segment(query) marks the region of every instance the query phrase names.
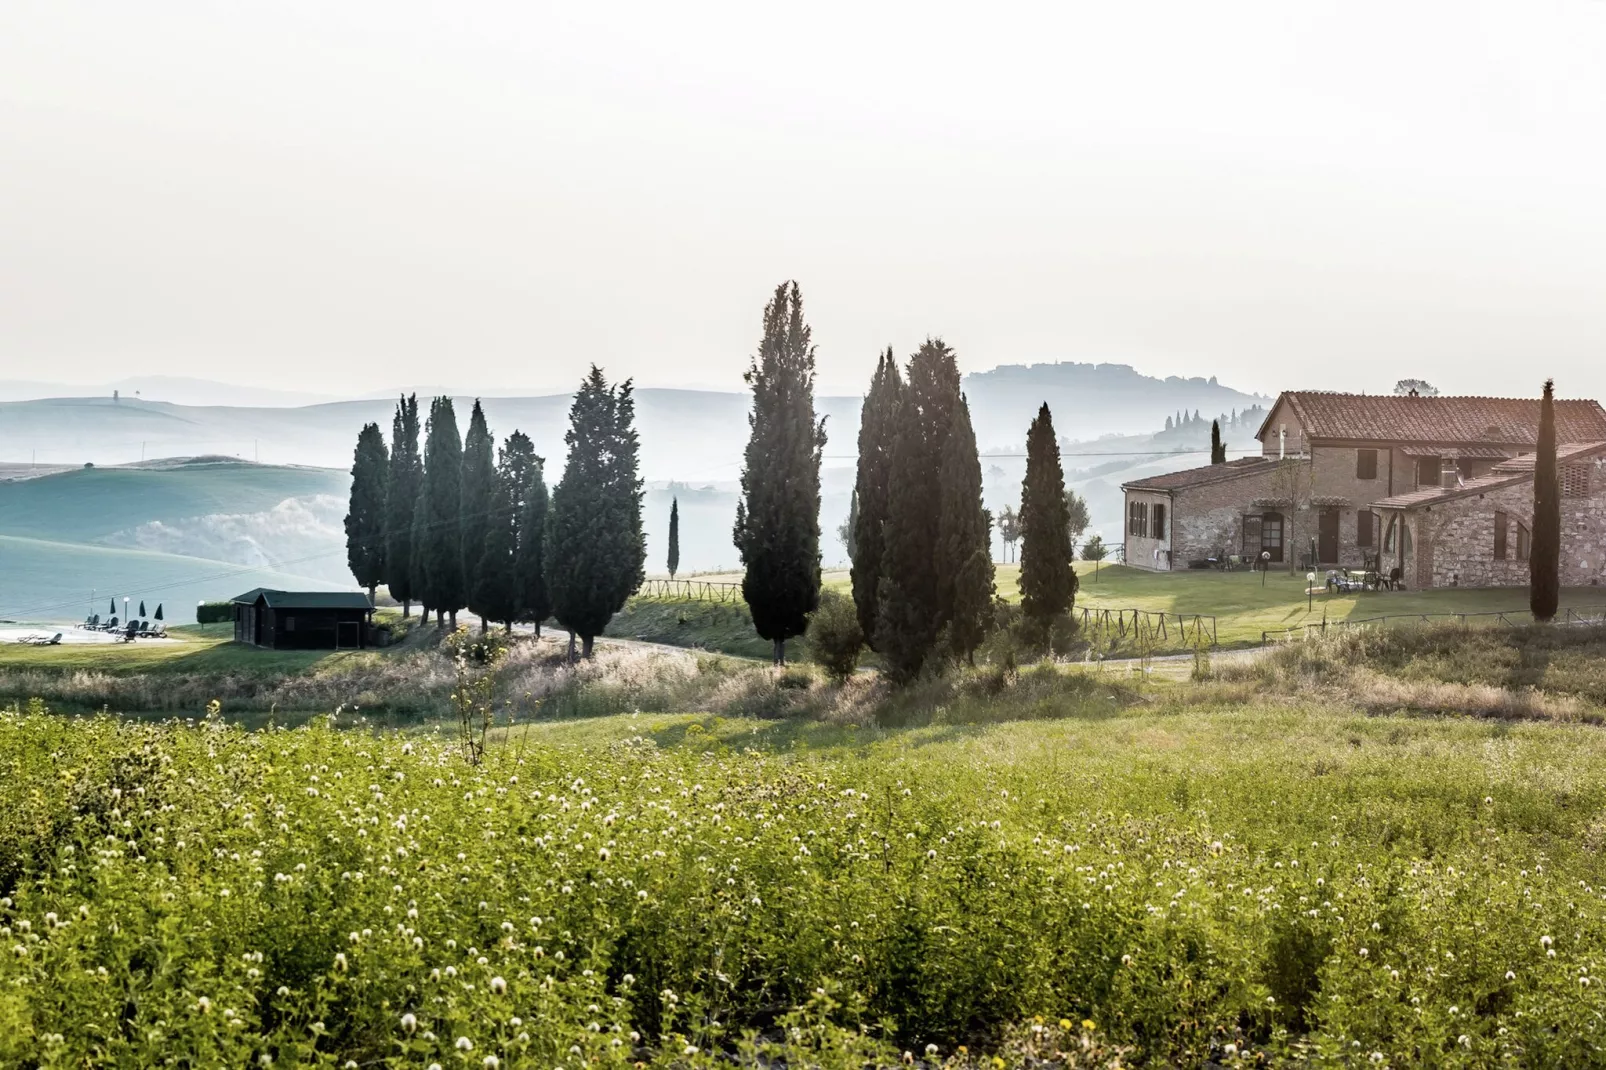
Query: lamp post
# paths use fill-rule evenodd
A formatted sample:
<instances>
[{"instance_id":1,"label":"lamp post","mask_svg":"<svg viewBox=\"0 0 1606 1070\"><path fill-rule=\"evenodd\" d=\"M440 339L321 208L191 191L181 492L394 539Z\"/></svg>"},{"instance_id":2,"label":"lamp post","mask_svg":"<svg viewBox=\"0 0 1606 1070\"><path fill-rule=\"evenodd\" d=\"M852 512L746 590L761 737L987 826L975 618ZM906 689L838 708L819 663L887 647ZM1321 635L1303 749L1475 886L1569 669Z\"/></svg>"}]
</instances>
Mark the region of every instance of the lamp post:
<instances>
[{"instance_id":1,"label":"lamp post","mask_svg":"<svg viewBox=\"0 0 1606 1070\"><path fill-rule=\"evenodd\" d=\"M130 599L127 595L123 599L124 607L123 620L126 625L128 618L128 608Z\"/></svg>"}]
</instances>

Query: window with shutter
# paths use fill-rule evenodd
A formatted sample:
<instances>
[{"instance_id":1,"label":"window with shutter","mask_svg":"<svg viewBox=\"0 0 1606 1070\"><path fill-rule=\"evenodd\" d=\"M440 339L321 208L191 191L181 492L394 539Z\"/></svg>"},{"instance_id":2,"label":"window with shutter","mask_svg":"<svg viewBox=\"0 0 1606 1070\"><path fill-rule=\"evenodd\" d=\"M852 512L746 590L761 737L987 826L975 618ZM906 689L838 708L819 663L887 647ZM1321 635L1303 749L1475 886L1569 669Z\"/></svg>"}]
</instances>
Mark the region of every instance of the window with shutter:
<instances>
[{"instance_id":1,"label":"window with shutter","mask_svg":"<svg viewBox=\"0 0 1606 1070\"><path fill-rule=\"evenodd\" d=\"M1528 528L1519 521L1516 526L1517 530L1517 561L1525 562L1529 559L1530 543L1530 533Z\"/></svg>"},{"instance_id":2,"label":"window with shutter","mask_svg":"<svg viewBox=\"0 0 1606 1070\"><path fill-rule=\"evenodd\" d=\"M1166 508L1164 504L1157 503L1152 506L1151 513L1151 536L1156 539L1164 539L1166 535Z\"/></svg>"},{"instance_id":3,"label":"window with shutter","mask_svg":"<svg viewBox=\"0 0 1606 1070\"><path fill-rule=\"evenodd\" d=\"M1356 479L1373 480L1377 478L1378 464L1378 449L1358 449L1356 452L1357 456Z\"/></svg>"},{"instance_id":4,"label":"window with shutter","mask_svg":"<svg viewBox=\"0 0 1606 1070\"><path fill-rule=\"evenodd\" d=\"M1494 534L1493 555L1496 560L1504 560L1507 556L1508 526L1508 515L1503 511L1496 511L1494 515Z\"/></svg>"}]
</instances>

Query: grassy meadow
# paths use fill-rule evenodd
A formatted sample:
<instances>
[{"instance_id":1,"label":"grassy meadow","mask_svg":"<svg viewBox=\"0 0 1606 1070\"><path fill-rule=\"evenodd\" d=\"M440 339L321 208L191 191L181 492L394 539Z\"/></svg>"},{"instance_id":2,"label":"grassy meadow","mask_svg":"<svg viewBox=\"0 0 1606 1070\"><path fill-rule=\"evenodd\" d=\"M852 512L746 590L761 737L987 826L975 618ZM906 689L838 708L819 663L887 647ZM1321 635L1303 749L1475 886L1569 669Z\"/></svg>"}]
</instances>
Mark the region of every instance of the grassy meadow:
<instances>
[{"instance_id":1,"label":"grassy meadow","mask_svg":"<svg viewBox=\"0 0 1606 1070\"><path fill-rule=\"evenodd\" d=\"M0 1065L694 1066L745 1060L816 1065L1128 1065L1593 1065L1601 1060L1606 944L1606 737L1586 726L1368 715L1308 701L1184 704L1161 698L1050 721L901 728L697 715L630 714L500 728L480 766L467 763L449 731L377 732L319 722L293 730L60 718L36 709L0 714Z\"/></svg>"}]
</instances>

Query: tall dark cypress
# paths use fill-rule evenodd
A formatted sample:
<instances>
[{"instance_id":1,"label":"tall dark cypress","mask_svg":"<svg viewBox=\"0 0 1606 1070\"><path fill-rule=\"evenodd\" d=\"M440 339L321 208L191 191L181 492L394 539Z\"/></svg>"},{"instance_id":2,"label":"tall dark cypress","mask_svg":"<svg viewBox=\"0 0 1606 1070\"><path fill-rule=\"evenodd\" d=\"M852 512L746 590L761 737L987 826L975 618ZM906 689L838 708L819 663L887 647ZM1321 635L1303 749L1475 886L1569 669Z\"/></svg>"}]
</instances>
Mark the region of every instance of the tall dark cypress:
<instances>
[{"instance_id":1,"label":"tall dark cypress","mask_svg":"<svg viewBox=\"0 0 1606 1070\"><path fill-rule=\"evenodd\" d=\"M457 611L466 604L467 596L462 556L460 512L463 450L451 397L438 397L433 400L426 428L425 463L421 511L423 523L414 528L422 534L422 570L425 583L424 600L436 610L438 624L449 616L450 628L455 631Z\"/></svg>"},{"instance_id":2,"label":"tall dark cypress","mask_svg":"<svg viewBox=\"0 0 1606 1070\"><path fill-rule=\"evenodd\" d=\"M536 455L531 439L516 430L506 441L499 466L499 478L507 484L513 501L515 538L514 585L515 618L532 620L536 636L540 635L542 622L552 613L551 601L547 591L543 562L548 504L548 492L544 477L544 459Z\"/></svg>"},{"instance_id":3,"label":"tall dark cypress","mask_svg":"<svg viewBox=\"0 0 1606 1070\"><path fill-rule=\"evenodd\" d=\"M745 378L753 391L750 429L733 538L744 567L743 591L757 634L772 642L775 664L785 663L785 640L804 633L810 613L817 607L820 587L820 468L825 440L824 419L816 420L813 399L815 355L796 282L780 284L764 311L763 337Z\"/></svg>"},{"instance_id":4,"label":"tall dark cypress","mask_svg":"<svg viewBox=\"0 0 1606 1070\"><path fill-rule=\"evenodd\" d=\"M1211 465L1225 464L1226 458L1225 446L1222 440L1219 420L1213 420L1211 435Z\"/></svg>"},{"instance_id":5,"label":"tall dark cypress","mask_svg":"<svg viewBox=\"0 0 1606 1070\"><path fill-rule=\"evenodd\" d=\"M883 655L890 679L904 683L918 674L935 651L939 632L952 612L937 565L938 515L941 498L941 458L960 398L960 378L953 351L937 339L928 339L909 361L898 411L888 473L882 575L878 591L877 651Z\"/></svg>"},{"instance_id":6,"label":"tall dark cypress","mask_svg":"<svg viewBox=\"0 0 1606 1070\"><path fill-rule=\"evenodd\" d=\"M1022 537L1020 582L1022 613L1030 620L1044 626L1072 607L1079 583L1072 565L1070 524L1060 452L1048 405L1044 403L1030 426L1027 438L1027 458L1020 513Z\"/></svg>"},{"instance_id":7,"label":"tall dark cypress","mask_svg":"<svg viewBox=\"0 0 1606 1070\"><path fill-rule=\"evenodd\" d=\"M982 503L982 473L967 402L962 394L953 411L950 428L941 454L937 557L940 598L945 612L948 655L970 661L984 637L995 593L994 572L991 550L991 515Z\"/></svg>"},{"instance_id":8,"label":"tall dark cypress","mask_svg":"<svg viewBox=\"0 0 1606 1070\"><path fill-rule=\"evenodd\" d=\"M1530 603L1533 616L1537 621L1551 621L1558 610L1560 587L1559 567L1561 520L1561 491L1558 469L1552 380L1546 379L1543 390L1535 463L1533 520L1530 553Z\"/></svg>"},{"instance_id":9,"label":"tall dark cypress","mask_svg":"<svg viewBox=\"0 0 1606 1070\"><path fill-rule=\"evenodd\" d=\"M898 409L903 385L891 347L880 357L861 411L861 422L858 437L858 458L854 497L853 536L850 549L852 591L862 631L873 649L878 649L874 639L879 619L878 591L883 573L889 474L893 442L896 434Z\"/></svg>"},{"instance_id":10,"label":"tall dark cypress","mask_svg":"<svg viewBox=\"0 0 1606 1070\"><path fill-rule=\"evenodd\" d=\"M399 400L393 421L385 510L385 581L392 597L402 603L404 618L410 615L411 603L415 597L412 531L414 514L422 483L422 465L419 449L419 428L417 394Z\"/></svg>"},{"instance_id":11,"label":"tall dark cypress","mask_svg":"<svg viewBox=\"0 0 1606 1070\"><path fill-rule=\"evenodd\" d=\"M485 554L486 542L492 527L491 514L496 505L496 473L494 459L494 439L489 430L480 401L476 398L463 444L461 466L459 520L460 555L463 573L463 592L470 597L478 590L477 571ZM482 614L482 630L488 625Z\"/></svg>"},{"instance_id":12,"label":"tall dark cypress","mask_svg":"<svg viewBox=\"0 0 1606 1070\"><path fill-rule=\"evenodd\" d=\"M667 569L669 575L673 580L678 570L680 554L679 539L679 528L678 497L672 499L672 503L669 521L668 538Z\"/></svg>"},{"instance_id":13,"label":"tall dark cypress","mask_svg":"<svg viewBox=\"0 0 1606 1070\"><path fill-rule=\"evenodd\" d=\"M519 612L516 581L517 515L516 502L517 482L499 471L493 481L490 494L492 503L487 517L482 553L472 572L470 607L482 620L482 633L492 621L504 622L507 632L512 631L512 622Z\"/></svg>"},{"instance_id":14,"label":"tall dark cypress","mask_svg":"<svg viewBox=\"0 0 1606 1070\"><path fill-rule=\"evenodd\" d=\"M634 400L630 381L610 388L600 369L593 365L571 405L570 428L565 437L568 450L563 476L553 492L547 517L544 569L556 619L571 632L571 658L575 636L582 640L584 657L591 657L594 639L644 579L645 543L641 517L642 482L638 475L639 442L634 426Z\"/></svg>"},{"instance_id":15,"label":"tall dark cypress","mask_svg":"<svg viewBox=\"0 0 1606 1070\"><path fill-rule=\"evenodd\" d=\"M355 451L348 513L344 521L347 538L348 564L359 585L367 588L372 603L377 585L385 580L386 482L388 478L389 459L383 435L377 423L368 423L360 431Z\"/></svg>"}]
</instances>

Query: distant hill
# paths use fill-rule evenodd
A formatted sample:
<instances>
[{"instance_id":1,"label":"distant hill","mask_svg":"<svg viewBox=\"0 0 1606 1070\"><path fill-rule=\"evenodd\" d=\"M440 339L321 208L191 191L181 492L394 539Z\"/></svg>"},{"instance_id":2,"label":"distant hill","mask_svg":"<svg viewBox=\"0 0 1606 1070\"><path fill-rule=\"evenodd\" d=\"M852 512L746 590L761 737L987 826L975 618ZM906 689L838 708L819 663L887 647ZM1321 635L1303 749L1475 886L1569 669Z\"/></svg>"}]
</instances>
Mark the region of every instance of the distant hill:
<instances>
[{"instance_id":1,"label":"distant hill","mask_svg":"<svg viewBox=\"0 0 1606 1070\"><path fill-rule=\"evenodd\" d=\"M1124 364L1064 363L1009 365L965 376L964 384L980 446L985 449L1024 444L1025 431L1042 403L1049 404L1059 436L1074 441L1088 441L1104 436L1142 434L1161 430L1164 420L1174 412L1199 410L1204 414L1226 413L1264 403L1267 399L1218 384L1215 378L1149 377Z\"/></svg>"},{"instance_id":2,"label":"distant hill","mask_svg":"<svg viewBox=\"0 0 1606 1070\"><path fill-rule=\"evenodd\" d=\"M168 621L191 621L196 600L225 598L254 586L289 586L305 589L347 589L354 583L345 563L343 526L350 477L340 470L262 466L229 459L166 460L141 466L83 468L27 478L0 478L0 615L12 619L77 617L80 601L88 612L92 589L102 601L113 596L146 600L149 611L162 601Z\"/></svg>"}]
</instances>

